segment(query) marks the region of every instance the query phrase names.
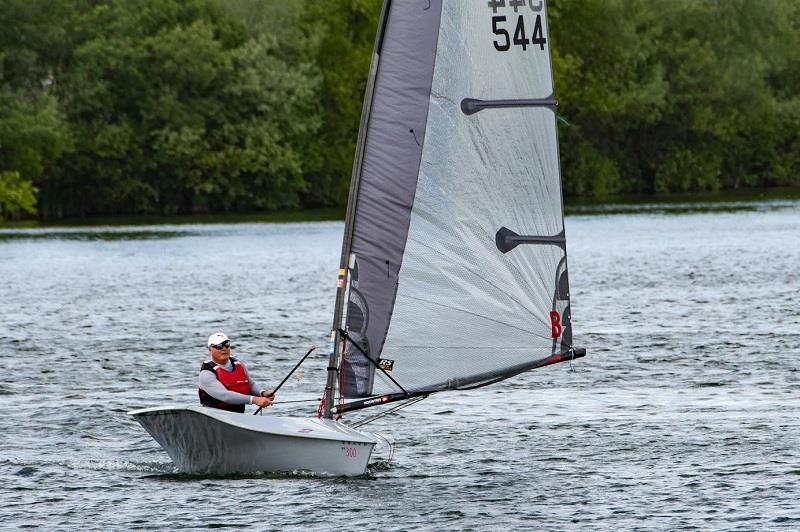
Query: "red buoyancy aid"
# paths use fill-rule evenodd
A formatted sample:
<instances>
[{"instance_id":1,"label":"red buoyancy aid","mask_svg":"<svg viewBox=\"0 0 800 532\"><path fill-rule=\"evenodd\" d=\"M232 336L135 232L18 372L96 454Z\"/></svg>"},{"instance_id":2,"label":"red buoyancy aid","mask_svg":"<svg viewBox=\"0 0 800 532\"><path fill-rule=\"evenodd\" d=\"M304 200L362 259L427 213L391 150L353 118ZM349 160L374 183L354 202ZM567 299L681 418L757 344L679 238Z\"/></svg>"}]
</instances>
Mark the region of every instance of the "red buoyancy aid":
<instances>
[{"instance_id":1,"label":"red buoyancy aid","mask_svg":"<svg viewBox=\"0 0 800 532\"><path fill-rule=\"evenodd\" d=\"M217 365L214 369L217 378L227 390L247 395L250 395L250 382L246 371L243 364L231 358L234 367L233 371L227 371L221 366Z\"/></svg>"},{"instance_id":2,"label":"red buoyancy aid","mask_svg":"<svg viewBox=\"0 0 800 532\"><path fill-rule=\"evenodd\" d=\"M243 364L231 357L230 359L233 365L233 371L228 371L211 361L207 361L202 364L201 370L207 370L212 371L220 382L227 390L249 396L251 387L248 375ZM245 410L245 405L234 405L226 403L215 398L210 395L200 388L199 393L201 404L215 408L243 413Z\"/></svg>"}]
</instances>

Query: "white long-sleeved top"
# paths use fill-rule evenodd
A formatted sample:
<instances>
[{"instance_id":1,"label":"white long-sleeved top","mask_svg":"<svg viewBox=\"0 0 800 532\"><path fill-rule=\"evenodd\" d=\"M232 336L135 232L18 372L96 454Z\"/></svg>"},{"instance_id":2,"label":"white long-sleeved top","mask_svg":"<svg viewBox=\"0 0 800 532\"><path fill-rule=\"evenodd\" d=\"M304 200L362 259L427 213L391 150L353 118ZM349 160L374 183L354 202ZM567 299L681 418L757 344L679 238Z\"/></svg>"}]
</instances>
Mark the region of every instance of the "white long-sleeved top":
<instances>
[{"instance_id":1,"label":"white long-sleeved top","mask_svg":"<svg viewBox=\"0 0 800 532\"><path fill-rule=\"evenodd\" d=\"M250 395L246 395L231 391L225 388L212 371L206 370L201 370L199 376L198 384L199 388L203 390L214 398L229 404L234 404L238 405L245 404L252 404L253 396L259 396L265 390L259 387L257 383L248 375L245 366L245 372L250 383ZM221 367L228 371L234 371L233 362L229 359L227 364Z\"/></svg>"}]
</instances>

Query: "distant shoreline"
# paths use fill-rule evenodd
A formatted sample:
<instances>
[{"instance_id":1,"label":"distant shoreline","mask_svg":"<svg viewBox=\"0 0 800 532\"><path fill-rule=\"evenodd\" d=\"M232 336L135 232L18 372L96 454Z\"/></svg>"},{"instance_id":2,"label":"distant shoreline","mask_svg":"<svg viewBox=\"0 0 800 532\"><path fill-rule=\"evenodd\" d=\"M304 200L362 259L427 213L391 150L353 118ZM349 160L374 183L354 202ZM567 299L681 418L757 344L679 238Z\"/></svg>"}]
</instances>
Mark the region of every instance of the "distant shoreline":
<instances>
[{"instance_id":1,"label":"distant shoreline","mask_svg":"<svg viewBox=\"0 0 800 532\"><path fill-rule=\"evenodd\" d=\"M657 212L679 212L713 210L741 210L759 202L786 200L800 200L800 187L781 187L761 189L742 189L711 192L659 194L655 195L619 195L600 198L564 197L565 215L610 214L648 211ZM342 207L286 210L271 212L219 213L123 216L105 216L64 219L51 221L29 220L6 221L0 224L1 229L115 226L214 224L259 223L290 223L344 220L346 209Z\"/></svg>"},{"instance_id":2,"label":"distant shoreline","mask_svg":"<svg viewBox=\"0 0 800 532\"><path fill-rule=\"evenodd\" d=\"M800 201L800 187L774 187L772 188L762 188L723 190L711 192L683 193L669 193L649 195L627 195L609 196L602 198L568 197L563 200L566 215L591 214L618 214L642 212L661 212L670 213L743 210L754 209L759 203L781 201Z\"/></svg>"},{"instance_id":3,"label":"distant shoreline","mask_svg":"<svg viewBox=\"0 0 800 532\"><path fill-rule=\"evenodd\" d=\"M288 223L344 220L345 214L345 208L320 208L316 209L306 209L284 210L272 212L177 214L172 215L104 216L62 219L50 221L28 220L7 221L0 224L0 228L6 229L75 227L114 226L213 224L256 223Z\"/></svg>"}]
</instances>

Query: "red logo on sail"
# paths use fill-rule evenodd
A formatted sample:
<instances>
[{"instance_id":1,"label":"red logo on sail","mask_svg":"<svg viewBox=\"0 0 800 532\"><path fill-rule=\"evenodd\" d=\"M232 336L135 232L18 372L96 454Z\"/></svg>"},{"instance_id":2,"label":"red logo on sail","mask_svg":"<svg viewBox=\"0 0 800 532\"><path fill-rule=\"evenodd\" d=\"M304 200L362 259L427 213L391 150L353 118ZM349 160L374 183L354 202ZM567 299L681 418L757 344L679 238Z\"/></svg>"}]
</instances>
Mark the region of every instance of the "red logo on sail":
<instances>
[{"instance_id":1,"label":"red logo on sail","mask_svg":"<svg viewBox=\"0 0 800 532\"><path fill-rule=\"evenodd\" d=\"M552 338L557 338L561 336L562 330L560 315L557 311L554 310L550 312L551 328L551 334Z\"/></svg>"}]
</instances>

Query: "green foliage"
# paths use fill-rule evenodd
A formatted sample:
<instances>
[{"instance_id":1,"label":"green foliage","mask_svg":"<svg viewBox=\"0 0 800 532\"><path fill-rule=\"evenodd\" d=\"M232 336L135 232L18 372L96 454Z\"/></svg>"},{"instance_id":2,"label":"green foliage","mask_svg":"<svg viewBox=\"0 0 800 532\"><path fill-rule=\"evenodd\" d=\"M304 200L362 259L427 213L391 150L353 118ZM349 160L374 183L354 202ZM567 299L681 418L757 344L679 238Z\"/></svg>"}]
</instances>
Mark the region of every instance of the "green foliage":
<instances>
[{"instance_id":1,"label":"green foliage","mask_svg":"<svg viewBox=\"0 0 800 532\"><path fill-rule=\"evenodd\" d=\"M332 0L324 2L313 2L309 4L301 23L307 33L320 36L322 40L316 50L315 61L321 70L322 80L319 96L322 111L322 127L315 141L322 164L308 176L314 185L305 197L307 205L342 205L346 203L357 139L365 88L369 72L378 20L383 0Z\"/></svg>"},{"instance_id":2,"label":"green foliage","mask_svg":"<svg viewBox=\"0 0 800 532\"><path fill-rule=\"evenodd\" d=\"M791 1L769 0L755 4L742 0L677 0L669 2L642 0L553 0L550 4L556 86L570 128L561 126L563 171L567 193L601 196L609 193L697 191L739 187L800 184L798 157L798 66L800 62L800 7Z\"/></svg>"},{"instance_id":3,"label":"green foliage","mask_svg":"<svg viewBox=\"0 0 800 532\"><path fill-rule=\"evenodd\" d=\"M33 182L41 177L47 168L54 164L70 146L71 142L66 126L57 108L57 101L48 95L39 93L26 97L23 90L13 91L7 87L1 87L0 92L0 219L19 216L23 213L32 214L36 212L37 194Z\"/></svg>"},{"instance_id":4,"label":"green foliage","mask_svg":"<svg viewBox=\"0 0 800 532\"><path fill-rule=\"evenodd\" d=\"M230 210L273 209L298 206L300 195L305 189L302 140L314 134L320 122L315 107L316 76L308 63L288 63L282 54L281 43L267 33L249 36L244 26L224 14L215 2L162 1L106 3L88 9L80 15L85 28L95 28L95 35L74 47L72 68L65 72L61 99L70 101L69 118L78 131L75 156L66 161L65 170L55 177L59 193L66 187L84 191L68 209L73 212L184 212L203 210Z\"/></svg>"},{"instance_id":5,"label":"green foliage","mask_svg":"<svg viewBox=\"0 0 800 532\"><path fill-rule=\"evenodd\" d=\"M346 201L365 88L382 0L338 0L294 2L279 0L85 0L0 0L0 209L7 218L37 211L43 217L113 214L237 211L340 205ZM800 185L800 4L789 0L656 0L550 0L548 4L554 72L559 103L561 150L565 194L599 196L629 192L700 191L742 187Z\"/></svg>"},{"instance_id":6,"label":"green foliage","mask_svg":"<svg viewBox=\"0 0 800 532\"><path fill-rule=\"evenodd\" d=\"M27 111L28 121L60 118L62 129L52 126L70 142L33 142L33 135L18 135L12 140L19 149L3 151L1 164L36 182L41 190L41 211L44 216L234 210L269 210L300 206L300 198L309 188L306 178L312 168L310 150L322 120L317 96L321 77L311 58L313 54L287 54L287 49L303 50L304 45L317 43L281 20L269 19L256 33L213 0L84 1L60 4L60 19L42 20L46 2L33 0L33 9L16 0L9 11L32 36L38 35L42 25L56 26L61 50L57 58L46 49L55 40L39 38L42 44L14 51L13 60L3 61L3 72L14 72L13 85L7 75L3 82L4 91L23 86L30 102L51 102ZM19 41L17 34L0 32L4 44ZM46 90L40 87L42 78L49 81Z\"/></svg>"},{"instance_id":7,"label":"green foliage","mask_svg":"<svg viewBox=\"0 0 800 532\"><path fill-rule=\"evenodd\" d=\"M7 218L17 218L21 213L36 214L36 189L29 180L23 179L19 172L13 171L2 171L0 174L0 223Z\"/></svg>"},{"instance_id":8,"label":"green foliage","mask_svg":"<svg viewBox=\"0 0 800 532\"><path fill-rule=\"evenodd\" d=\"M26 213L36 213L37 188L32 184L38 180L71 149L72 139L57 100L52 94L53 82L51 64L57 64L61 59L61 51L64 47L65 35L57 21L65 15L61 5L53 5L51 10L45 10L39 2L23 0L0 0L0 12L5 16L0 28L0 217L14 218Z\"/></svg>"},{"instance_id":9,"label":"green foliage","mask_svg":"<svg viewBox=\"0 0 800 532\"><path fill-rule=\"evenodd\" d=\"M297 147L300 151L303 176L307 185L302 195L303 206L322 206L343 205L347 198L364 94L382 0L328 0L324 2L288 2L277 0L227 0L220 2L225 10L243 23L250 34L275 36L288 63L300 65L315 83L307 88L313 91L314 105L305 109L306 117L314 116L316 128L305 127L306 133L299 137Z\"/></svg>"},{"instance_id":10,"label":"green foliage","mask_svg":"<svg viewBox=\"0 0 800 532\"><path fill-rule=\"evenodd\" d=\"M70 140L66 126L58 109L56 100L49 95L40 93L26 96L20 91L13 91L6 88L0 88L0 170L17 171L27 180L36 180L41 176L47 166L54 163L70 146Z\"/></svg>"}]
</instances>

